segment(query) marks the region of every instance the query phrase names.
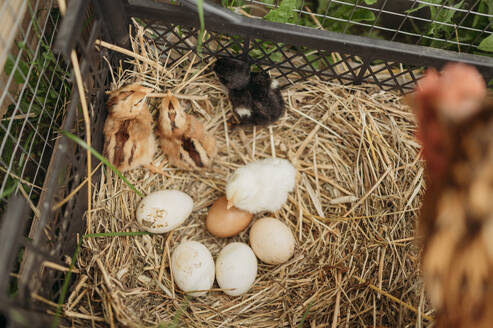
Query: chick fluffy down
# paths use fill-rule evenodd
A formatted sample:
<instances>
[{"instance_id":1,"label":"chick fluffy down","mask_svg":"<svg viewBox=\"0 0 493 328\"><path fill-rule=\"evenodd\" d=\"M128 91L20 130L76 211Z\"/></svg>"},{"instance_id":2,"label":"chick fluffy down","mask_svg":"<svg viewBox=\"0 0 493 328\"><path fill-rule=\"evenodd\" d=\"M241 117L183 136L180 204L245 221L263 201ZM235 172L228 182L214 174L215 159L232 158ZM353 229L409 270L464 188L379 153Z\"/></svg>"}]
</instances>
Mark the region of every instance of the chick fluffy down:
<instances>
[{"instance_id":1,"label":"chick fluffy down","mask_svg":"<svg viewBox=\"0 0 493 328\"><path fill-rule=\"evenodd\" d=\"M191 115L185 113L177 98L169 93L162 101L158 124L159 138L161 148L168 158L170 164L179 168L187 170L196 170L206 168L212 165L212 162L217 153L215 139L212 134L208 132L200 121Z\"/></svg>"},{"instance_id":2,"label":"chick fluffy down","mask_svg":"<svg viewBox=\"0 0 493 328\"><path fill-rule=\"evenodd\" d=\"M135 84L133 84L119 90L112 92L107 104L109 114L105 122L104 129L105 141L104 154L115 167L123 172L150 163L157 147L155 138L152 132L152 117L147 107L145 100L145 96L152 90Z\"/></svg>"},{"instance_id":3,"label":"chick fluffy down","mask_svg":"<svg viewBox=\"0 0 493 328\"><path fill-rule=\"evenodd\" d=\"M234 174L229 178L226 188L226 197L237 208L253 213L257 213L263 211L268 211L272 212L280 209L287 199L288 193L294 189L295 185L296 170L290 162L284 159L272 158L258 160L236 170Z\"/></svg>"}]
</instances>

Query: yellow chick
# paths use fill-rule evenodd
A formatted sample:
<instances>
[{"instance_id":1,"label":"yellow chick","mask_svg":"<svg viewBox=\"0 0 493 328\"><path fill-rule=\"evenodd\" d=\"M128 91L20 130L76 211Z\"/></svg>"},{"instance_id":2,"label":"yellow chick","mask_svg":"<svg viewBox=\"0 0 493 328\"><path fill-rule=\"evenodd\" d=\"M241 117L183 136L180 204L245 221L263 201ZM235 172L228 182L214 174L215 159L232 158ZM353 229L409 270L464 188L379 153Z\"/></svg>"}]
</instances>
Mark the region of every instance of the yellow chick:
<instances>
[{"instance_id":1,"label":"yellow chick","mask_svg":"<svg viewBox=\"0 0 493 328\"><path fill-rule=\"evenodd\" d=\"M276 158L268 158L261 160L257 160L237 169L233 175L229 178L226 188L226 197L228 201L227 208L235 207L254 214L263 211L268 211L273 212L280 209L287 199L288 193L295 188L296 170L288 160Z\"/></svg>"}]
</instances>

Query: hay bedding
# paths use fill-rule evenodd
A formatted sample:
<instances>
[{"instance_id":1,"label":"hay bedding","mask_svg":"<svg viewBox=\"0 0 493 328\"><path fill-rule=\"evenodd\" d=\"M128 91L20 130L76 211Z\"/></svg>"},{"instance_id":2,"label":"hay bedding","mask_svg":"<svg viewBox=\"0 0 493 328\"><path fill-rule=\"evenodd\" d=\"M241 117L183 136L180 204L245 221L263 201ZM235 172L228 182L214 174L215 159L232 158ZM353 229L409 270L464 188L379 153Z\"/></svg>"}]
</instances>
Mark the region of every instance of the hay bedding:
<instances>
[{"instance_id":1,"label":"hay bedding","mask_svg":"<svg viewBox=\"0 0 493 328\"><path fill-rule=\"evenodd\" d=\"M193 54L187 54L178 64L159 69L156 63L157 51L140 30L133 42L134 51L150 59L146 62L132 60L134 71L112 71L116 85L138 81L161 92L168 90L180 95L182 104L203 121L216 137L219 153L212 168L203 172L188 172L168 167L164 154L157 152L153 164L162 167L163 175L139 168L125 175L144 194L161 189L177 189L188 193L195 201L193 213L182 226L170 233L132 237L106 237L85 239L77 264L80 273L65 308L65 314L75 326L123 326L136 327L174 324L175 327L294 327L304 322L303 327L354 327L367 326L404 327L428 325L427 317L430 313L417 272L417 249L414 245L414 229L420 195L423 188L421 164L418 160L418 145L413 138L414 122L409 109L402 104L399 96L368 87L351 88L324 82L314 78L298 83L283 91L288 112L270 128L249 128L228 130L226 123L231 114L231 106L224 91L212 73L208 73ZM271 215L286 223L296 236L297 244L294 256L285 264L274 266L259 262L258 276L253 287L242 297L229 297L215 287L206 297L186 299L173 283L169 268L170 253L182 240L191 239L206 244L215 258L222 247L233 241L248 242L248 230L233 238L217 239L205 230L206 209L224 192L226 178L240 165L274 155L292 160L301 175L297 187L281 210ZM109 170L104 170L94 195L92 226L87 227L88 232L141 231L136 222L135 211L140 198ZM161 66L165 66L166 58L161 58Z\"/></svg>"}]
</instances>

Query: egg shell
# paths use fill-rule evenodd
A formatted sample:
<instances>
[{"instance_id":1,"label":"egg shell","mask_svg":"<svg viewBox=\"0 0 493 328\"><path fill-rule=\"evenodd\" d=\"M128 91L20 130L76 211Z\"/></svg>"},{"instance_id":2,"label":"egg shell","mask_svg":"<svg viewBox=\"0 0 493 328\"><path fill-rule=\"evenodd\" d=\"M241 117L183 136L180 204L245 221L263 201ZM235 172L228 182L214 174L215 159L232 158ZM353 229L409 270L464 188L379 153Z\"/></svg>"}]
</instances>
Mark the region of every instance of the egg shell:
<instances>
[{"instance_id":1,"label":"egg shell","mask_svg":"<svg viewBox=\"0 0 493 328\"><path fill-rule=\"evenodd\" d=\"M253 251L246 243L235 242L229 244L222 249L216 260L216 278L219 285L227 295L236 296L243 294L248 291L253 284L257 274L257 259Z\"/></svg>"},{"instance_id":2,"label":"egg shell","mask_svg":"<svg viewBox=\"0 0 493 328\"><path fill-rule=\"evenodd\" d=\"M295 246L295 239L290 229L285 224L278 220L273 218L263 218L256 221L253 225L250 231L250 244L256 256L262 261L269 264L280 264L285 262L293 255Z\"/></svg>"},{"instance_id":3,"label":"egg shell","mask_svg":"<svg viewBox=\"0 0 493 328\"><path fill-rule=\"evenodd\" d=\"M171 257L171 272L177 286L183 291L188 293L188 292L201 290L200 292L189 293L188 295L196 297L206 295L207 291L212 287L215 276L215 270L214 261L210 252L203 244L195 241L185 241L175 248Z\"/></svg>"},{"instance_id":4,"label":"egg shell","mask_svg":"<svg viewBox=\"0 0 493 328\"><path fill-rule=\"evenodd\" d=\"M206 220L206 228L211 234L217 237L231 237L241 232L248 226L252 219L253 214L233 207L228 210L227 207L227 201L226 197L221 197L215 202L209 210Z\"/></svg>"},{"instance_id":5,"label":"egg shell","mask_svg":"<svg viewBox=\"0 0 493 328\"><path fill-rule=\"evenodd\" d=\"M164 190L151 193L142 199L137 208L136 217L139 224L147 231L153 233L162 233L170 231L182 224L191 213L193 208L193 201L191 197L181 191L175 190Z\"/></svg>"}]
</instances>

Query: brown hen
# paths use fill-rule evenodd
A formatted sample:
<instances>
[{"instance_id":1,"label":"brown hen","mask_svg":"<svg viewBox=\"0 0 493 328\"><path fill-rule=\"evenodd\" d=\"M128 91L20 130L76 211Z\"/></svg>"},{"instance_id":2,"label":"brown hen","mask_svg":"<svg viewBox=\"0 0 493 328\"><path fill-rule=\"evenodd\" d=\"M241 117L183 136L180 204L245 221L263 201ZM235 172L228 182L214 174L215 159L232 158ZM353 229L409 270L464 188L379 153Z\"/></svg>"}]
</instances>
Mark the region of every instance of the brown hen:
<instances>
[{"instance_id":1,"label":"brown hen","mask_svg":"<svg viewBox=\"0 0 493 328\"><path fill-rule=\"evenodd\" d=\"M419 83L411 101L417 116L418 124L417 136L423 147L422 152L426 165L426 177L427 189L424 196L417 232L423 241L421 268L426 289L432 304L437 311L435 327L493 327L493 98L487 94L485 82L475 68L462 64L447 64L440 74L433 69L428 71Z\"/></svg>"},{"instance_id":2,"label":"brown hen","mask_svg":"<svg viewBox=\"0 0 493 328\"><path fill-rule=\"evenodd\" d=\"M156 142L152 130L152 118L145 100L145 96L153 90L136 84L131 84L121 89L111 92L107 102L108 114L104 127L105 143L104 150L104 154L114 166L122 172L136 168L150 163L156 150Z\"/></svg>"}]
</instances>

